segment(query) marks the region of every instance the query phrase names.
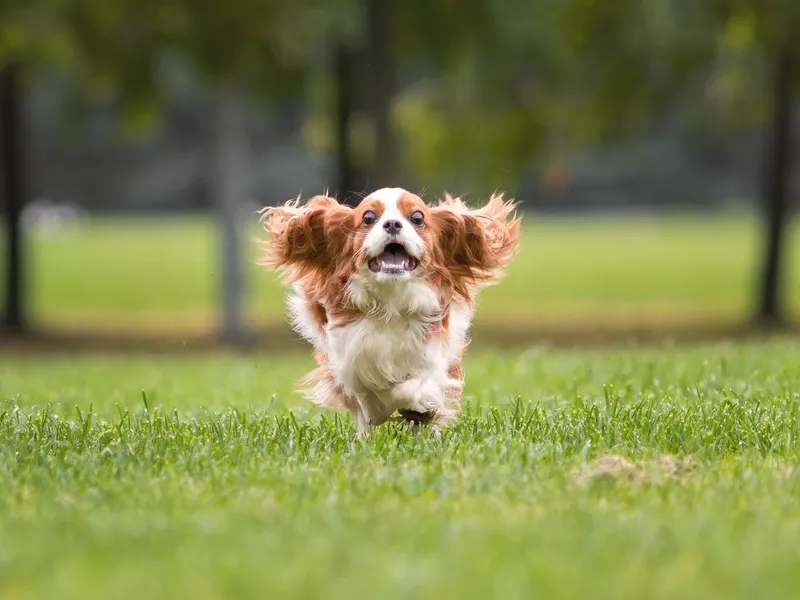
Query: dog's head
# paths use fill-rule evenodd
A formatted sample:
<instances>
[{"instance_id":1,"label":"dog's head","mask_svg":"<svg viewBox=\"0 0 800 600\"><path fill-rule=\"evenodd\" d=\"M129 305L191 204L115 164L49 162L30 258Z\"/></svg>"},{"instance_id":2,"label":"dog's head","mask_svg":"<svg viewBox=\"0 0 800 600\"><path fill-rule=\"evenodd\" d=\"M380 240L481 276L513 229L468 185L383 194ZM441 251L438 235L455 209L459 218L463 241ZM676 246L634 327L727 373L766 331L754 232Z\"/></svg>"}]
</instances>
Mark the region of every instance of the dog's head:
<instances>
[{"instance_id":1,"label":"dog's head","mask_svg":"<svg viewBox=\"0 0 800 600\"><path fill-rule=\"evenodd\" d=\"M484 207L472 210L459 200L447 196L443 202L430 207L420 197L401 188L384 188L367 195L356 208L346 206L327 196L316 196L305 204L295 201L279 207L264 209L261 218L271 236L265 244L265 264L285 273L289 282L314 281L317 286L322 280L333 278L341 285L347 285L354 278L400 286L412 281L423 281L436 288L442 296L460 295L469 300L474 286L497 277L515 255L519 238L519 220L514 214L514 203L504 201L501 196L493 196Z\"/></svg>"}]
</instances>

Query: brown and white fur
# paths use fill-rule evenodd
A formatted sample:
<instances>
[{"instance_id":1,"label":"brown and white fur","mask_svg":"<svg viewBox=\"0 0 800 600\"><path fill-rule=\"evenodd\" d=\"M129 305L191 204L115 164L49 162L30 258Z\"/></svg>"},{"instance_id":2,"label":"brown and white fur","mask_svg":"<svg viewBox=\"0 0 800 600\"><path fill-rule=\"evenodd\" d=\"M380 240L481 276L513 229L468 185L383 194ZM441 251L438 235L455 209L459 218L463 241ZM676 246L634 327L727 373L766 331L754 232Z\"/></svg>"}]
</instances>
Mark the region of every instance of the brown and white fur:
<instances>
[{"instance_id":1,"label":"brown and white fur","mask_svg":"<svg viewBox=\"0 0 800 600\"><path fill-rule=\"evenodd\" d=\"M293 327L314 346L318 367L304 379L304 392L317 405L350 410L362 436L399 412L401 420L442 426L458 415L463 384L462 355L466 346L478 288L498 278L517 251L520 223L514 212L515 205L495 194L484 207L471 210L462 201L447 196L443 202L429 207L420 197L400 188L384 188L367 195L355 209L341 204L331 197L316 196L303 205L299 200L263 210L261 219L270 236L264 244L264 264L282 273L286 284L294 287L288 302Z\"/></svg>"}]
</instances>

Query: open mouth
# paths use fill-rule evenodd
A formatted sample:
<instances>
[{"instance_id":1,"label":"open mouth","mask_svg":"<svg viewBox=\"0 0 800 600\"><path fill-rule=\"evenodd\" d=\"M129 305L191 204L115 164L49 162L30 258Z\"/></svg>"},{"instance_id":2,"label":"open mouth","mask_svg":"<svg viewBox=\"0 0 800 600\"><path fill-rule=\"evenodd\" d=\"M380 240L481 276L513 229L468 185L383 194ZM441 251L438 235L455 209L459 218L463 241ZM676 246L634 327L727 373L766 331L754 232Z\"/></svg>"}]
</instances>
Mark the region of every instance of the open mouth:
<instances>
[{"instance_id":1,"label":"open mouth","mask_svg":"<svg viewBox=\"0 0 800 600\"><path fill-rule=\"evenodd\" d=\"M415 257L411 256L401 244L397 243L389 243L379 255L370 259L368 263L369 270L373 273L377 273L398 274L412 271L418 266L419 262Z\"/></svg>"}]
</instances>

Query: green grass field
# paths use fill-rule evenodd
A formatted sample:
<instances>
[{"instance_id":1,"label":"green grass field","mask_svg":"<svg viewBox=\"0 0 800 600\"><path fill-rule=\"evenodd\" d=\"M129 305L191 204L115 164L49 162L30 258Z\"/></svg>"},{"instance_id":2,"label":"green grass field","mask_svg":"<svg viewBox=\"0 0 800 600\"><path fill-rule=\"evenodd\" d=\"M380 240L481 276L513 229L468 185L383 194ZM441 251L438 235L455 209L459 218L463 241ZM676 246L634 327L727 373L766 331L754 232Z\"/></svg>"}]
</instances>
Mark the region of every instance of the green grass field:
<instances>
[{"instance_id":1,"label":"green grass field","mask_svg":"<svg viewBox=\"0 0 800 600\"><path fill-rule=\"evenodd\" d=\"M791 598L800 584L800 475L796 470L800 452L800 346L779 340L762 343L712 345L693 349L531 350L523 353L472 351L467 362L467 414L439 439L389 426L365 441L355 439L349 419L309 408L292 393L292 381L310 365L308 356L216 355L198 357L98 356L3 358L0 370L0 598L356 598L722 598Z\"/></svg>"},{"instance_id":2,"label":"green grass field","mask_svg":"<svg viewBox=\"0 0 800 600\"><path fill-rule=\"evenodd\" d=\"M502 285L488 290L482 298L477 327L513 325L514 329L556 325L577 326L599 323L640 323L645 326L663 323L746 319L753 303L759 235L758 222L745 216L673 217L666 218L618 217L544 218L528 214L520 254ZM153 332L213 329L219 274L217 240L212 222L200 218L166 217L159 220L95 220L75 231L32 235L29 283L33 314L38 323L73 328L102 328ZM273 326L284 323L283 292L273 276L255 267L257 227L248 238L246 251L250 265L249 315L259 324ZM800 260L800 239L794 226L790 244L787 294L795 313L800 307Z\"/></svg>"},{"instance_id":3,"label":"green grass field","mask_svg":"<svg viewBox=\"0 0 800 600\"><path fill-rule=\"evenodd\" d=\"M791 598L800 584L800 344L777 339L687 347L661 345L563 349L535 346L525 351L477 344L468 352L465 414L439 438L389 425L365 440L356 439L349 417L311 408L294 391L294 381L311 367L310 353L157 355L139 354L21 353L11 345L0 354L0 599L187 598L578 598ZM478 329L611 324L710 323L747 317L758 250L756 222L731 215L702 222L686 218L527 219L521 255L502 284L485 292L479 308ZM131 330L151 335L213 328L218 252L211 223L198 218L152 221L95 221L77 230L31 236L30 294L37 323L75 329ZM253 321L270 326L283 325L283 292L273 278L252 266L249 306ZM800 309L800 240L794 231L787 296L794 311Z\"/></svg>"}]
</instances>

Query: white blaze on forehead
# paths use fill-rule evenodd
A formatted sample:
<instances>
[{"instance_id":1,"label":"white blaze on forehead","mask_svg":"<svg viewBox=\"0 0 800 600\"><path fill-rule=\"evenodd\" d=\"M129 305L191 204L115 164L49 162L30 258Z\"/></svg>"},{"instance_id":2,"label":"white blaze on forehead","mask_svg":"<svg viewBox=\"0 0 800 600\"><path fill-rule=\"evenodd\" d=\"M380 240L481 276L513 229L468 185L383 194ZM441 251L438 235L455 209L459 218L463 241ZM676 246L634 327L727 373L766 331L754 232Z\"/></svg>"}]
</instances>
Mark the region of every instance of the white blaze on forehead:
<instances>
[{"instance_id":1,"label":"white blaze on forehead","mask_svg":"<svg viewBox=\"0 0 800 600\"><path fill-rule=\"evenodd\" d=\"M398 235L393 239L402 244L411 255L420 259L424 250L424 244L414 227L400 211L400 202L404 195L409 194L404 188L382 188L367 196L366 200L376 200L380 202L384 209L380 218L373 226L365 240L364 245L369 254L373 256L381 252L390 239L383 226L387 220L399 220L403 226Z\"/></svg>"},{"instance_id":2,"label":"white blaze on forehead","mask_svg":"<svg viewBox=\"0 0 800 600\"><path fill-rule=\"evenodd\" d=\"M385 221L387 217L387 213L392 213L391 217L396 219L401 216L399 208L400 199L409 192L401 188L382 188L369 195L367 199L379 200L385 209L380 221Z\"/></svg>"}]
</instances>

